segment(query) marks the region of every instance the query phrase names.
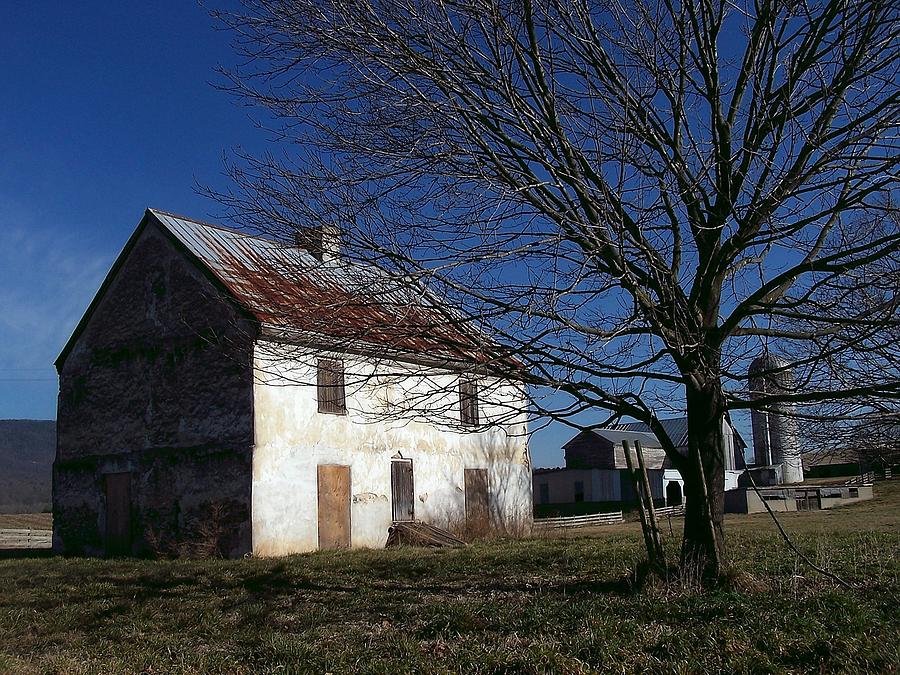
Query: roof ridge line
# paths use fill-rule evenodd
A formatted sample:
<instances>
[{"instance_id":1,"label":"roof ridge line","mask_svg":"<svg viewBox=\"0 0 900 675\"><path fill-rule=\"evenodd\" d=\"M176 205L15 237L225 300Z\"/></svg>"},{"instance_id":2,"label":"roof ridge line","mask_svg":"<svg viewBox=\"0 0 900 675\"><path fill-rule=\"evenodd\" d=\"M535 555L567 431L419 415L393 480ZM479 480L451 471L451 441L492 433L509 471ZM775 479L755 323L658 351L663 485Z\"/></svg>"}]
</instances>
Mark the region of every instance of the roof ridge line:
<instances>
[{"instance_id":1,"label":"roof ridge line","mask_svg":"<svg viewBox=\"0 0 900 675\"><path fill-rule=\"evenodd\" d=\"M150 207L146 209L155 215L158 214L215 229L234 234L248 238L255 239L269 243L280 244L278 240L269 238L256 234L252 234L230 227L197 219L161 209Z\"/></svg>"}]
</instances>

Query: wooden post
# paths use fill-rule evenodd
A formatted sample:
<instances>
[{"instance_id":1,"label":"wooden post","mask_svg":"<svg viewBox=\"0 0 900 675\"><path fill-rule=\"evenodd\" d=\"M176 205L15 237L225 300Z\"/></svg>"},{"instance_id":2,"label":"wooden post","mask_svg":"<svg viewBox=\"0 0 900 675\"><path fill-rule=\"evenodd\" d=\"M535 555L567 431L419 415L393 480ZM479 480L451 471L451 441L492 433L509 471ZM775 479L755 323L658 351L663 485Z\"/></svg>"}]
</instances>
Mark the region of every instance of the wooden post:
<instances>
[{"instance_id":1,"label":"wooden post","mask_svg":"<svg viewBox=\"0 0 900 675\"><path fill-rule=\"evenodd\" d=\"M648 560L651 566L656 566L657 562L656 557L656 547L654 543L644 509L644 504L633 461L631 455L630 445L627 440L622 440L623 447L629 474L635 494L638 499L638 504L640 520L648 555Z\"/></svg>"},{"instance_id":2,"label":"wooden post","mask_svg":"<svg viewBox=\"0 0 900 675\"><path fill-rule=\"evenodd\" d=\"M635 445L636 453L642 481L648 514L651 532L651 537L656 548L660 560L664 562L664 555L661 537L654 507L651 488L640 441L636 440Z\"/></svg>"},{"instance_id":3,"label":"wooden post","mask_svg":"<svg viewBox=\"0 0 900 675\"><path fill-rule=\"evenodd\" d=\"M697 463L701 489L701 494L709 525L711 540L716 552L716 566L718 567L721 563L718 545L718 538L715 524L713 520L712 507L709 501L705 472L702 459L699 452L695 454Z\"/></svg>"}]
</instances>

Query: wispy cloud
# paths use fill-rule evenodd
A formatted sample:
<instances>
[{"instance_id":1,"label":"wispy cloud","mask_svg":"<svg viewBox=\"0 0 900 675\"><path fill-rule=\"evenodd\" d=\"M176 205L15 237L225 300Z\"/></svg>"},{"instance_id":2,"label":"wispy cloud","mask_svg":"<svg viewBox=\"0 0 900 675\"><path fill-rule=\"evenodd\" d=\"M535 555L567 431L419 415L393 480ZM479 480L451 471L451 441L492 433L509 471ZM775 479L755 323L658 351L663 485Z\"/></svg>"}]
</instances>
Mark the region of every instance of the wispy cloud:
<instances>
[{"instance_id":1,"label":"wispy cloud","mask_svg":"<svg viewBox=\"0 0 900 675\"><path fill-rule=\"evenodd\" d=\"M52 363L79 319L112 262L115 250L100 250L80 233L51 224L41 223L0 200L0 369L8 379L15 377L10 373L21 372L25 376L40 372L52 377Z\"/></svg>"}]
</instances>

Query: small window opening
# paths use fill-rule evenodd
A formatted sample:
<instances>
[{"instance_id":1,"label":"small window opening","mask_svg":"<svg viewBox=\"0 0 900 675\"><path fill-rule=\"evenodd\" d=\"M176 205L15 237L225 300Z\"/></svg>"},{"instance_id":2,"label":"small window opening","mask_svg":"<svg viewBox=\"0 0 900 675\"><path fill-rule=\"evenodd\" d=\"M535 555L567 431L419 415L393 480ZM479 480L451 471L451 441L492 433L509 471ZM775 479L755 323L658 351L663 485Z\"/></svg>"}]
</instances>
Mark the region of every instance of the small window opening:
<instances>
[{"instance_id":1,"label":"small window opening","mask_svg":"<svg viewBox=\"0 0 900 675\"><path fill-rule=\"evenodd\" d=\"M344 370L343 362L339 360L319 359L317 370L317 387L318 409L319 413L334 414L346 414Z\"/></svg>"},{"instance_id":2,"label":"small window opening","mask_svg":"<svg viewBox=\"0 0 900 675\"><path fill-rule=\"evenodd\" d=\"M465 379L460 382L460 400L461 424L468 426L477 426L479 422L478 395L477 384L475 380L471 379Z\"/></svg>"},{"instance_id":3,"label":"small window opening","mask_svg":"<svg viewBox=\"0 0 900 675\"><path fill-rule=\"evenodd\" d=\"M574 481L574 501L578 503L583 502L585 497L584 492L584 485L583 481Z\"/></svg>"}]
</instances>

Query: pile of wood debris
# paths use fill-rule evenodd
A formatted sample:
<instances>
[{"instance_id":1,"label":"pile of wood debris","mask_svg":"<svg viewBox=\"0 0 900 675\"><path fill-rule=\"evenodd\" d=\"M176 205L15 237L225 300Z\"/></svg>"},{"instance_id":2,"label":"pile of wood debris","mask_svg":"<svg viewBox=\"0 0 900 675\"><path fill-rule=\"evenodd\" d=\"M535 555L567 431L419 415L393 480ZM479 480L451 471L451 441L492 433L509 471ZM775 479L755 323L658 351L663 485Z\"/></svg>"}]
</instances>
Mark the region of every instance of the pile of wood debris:
<instances>
[{"instance_id":1,"label":"pile of wood debris","mask_svg":"<svg viewBox=\"0 0 900 675\"><path fill-rule=\"evenodd\" d=\"M408 521L394 523L389 529L386 547L403 546L450 547L465 546L466 542L456 537L447 531L422 522Z\"/></svg>"}]
</instances>

